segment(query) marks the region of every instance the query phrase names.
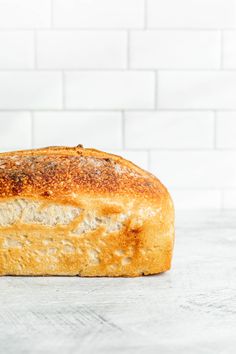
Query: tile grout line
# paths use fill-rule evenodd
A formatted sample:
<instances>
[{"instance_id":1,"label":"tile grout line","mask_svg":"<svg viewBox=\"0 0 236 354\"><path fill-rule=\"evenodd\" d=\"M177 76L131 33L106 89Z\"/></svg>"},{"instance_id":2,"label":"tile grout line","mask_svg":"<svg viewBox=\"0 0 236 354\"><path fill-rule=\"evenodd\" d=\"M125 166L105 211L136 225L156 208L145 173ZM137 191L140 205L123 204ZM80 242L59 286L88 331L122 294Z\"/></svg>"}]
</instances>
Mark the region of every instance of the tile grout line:
<instances>
[{"instance_id":1,"label":"tile grout line","mask_svg":"<svg viewBox=\"0 0 236 354\"><path fill-rule=\"evenodd\" d=\"M65 71L63 70L61 71L62 79L62 107L61 111L65 111L66 109L66 99L65 95L66 97L65 92L65 80L66 82L65 75Z\"/></svg>"},{"instance_id":2,"label":"tile grout line","mask_svg":"<svg viewBox=\"0 0 236 354\"><path fill-rule=\"evenodd\" d=\"M217 147L217 111L214 111L214 136L213 140L214 146L213 145L214 150L218 150Z\"/></svg>"},{"instance_id":3,"label":"tile grout line","mask_svg":"<svg viewBox=\"0 0 236 354\"><path fill-rule=\"evenodd\" d=\"M31 118L31 133L30 131L31 135L31 140L30 138L31 142L31 148L34 148L34 143L35 145L34 139L35 141L34 136L34 112L32 111L30 112Z\"/></svg>"},{"instance_id":4,"label":"tile grout line","mask_svg":"<svg viewBox=\"0 0 236 354\"><path fill-rule=\"evenodd\" d=\"M216 148L218 149L208 148L193 148L189 147L183 148L156 148L148 147L142 146L144 147L136 148L129 148L130 151L135 151L133 152L145 151L148 149L153 152L164 153L171 153L175 152L180 153L189 153L187 152L195 153L193 152L200 153L205 152L215 154L215 153L224 152L224 153L231 152L236 152L236 147L235 149L231 148L223 149Z\"/></svg>"},{"instance_id":5,"label":"tile grout line","mask_svg":"<svg viewBox=\"0 0 236 354\"><path fill-rule=\"evenodd\" d=\"M225 208L224 207L224 190L222 189L220 189L220 209L222 212Z\"/></svg>"},{"instance_id":6,"label":"tile grout line","mask_svg":"<svg viewBox=\"0 0 236 354\"><path fill-rule=\"evenodd\" d=\"M125 150L126 143L125 140L125 114L124 110L121 111L122 117L122 121L121 119L122 127L121 125L122 133L122 149Z\"/></svg>"},{"instance_id":7,"label":"tile grout line","mask_svg":"<svg viewBox=\"0 0 236 354\"><path fill-rule=\"evenodd\" d=\"M224 30L236 32L236 28L228 27L230 28L221 28L217 27L207 28L202 28L195 27L197 28L181 27L159 27L155 28L151 27L146 28L142 27L71 27L55 26L52 15L50 19L50 24L53 24L53 27L48 26L40 27L12 27L0 28L0 32L15 31L32 31L36 29L41 31L45 31L52 30L53 32L60 31L96 31L94 32L101 31L106 31L104 32L113 31L125 31L123 30L143 31L146 29L153 32L158 31L164 31L168 32L171 31L175 31L202 32L209 32L226 31Z\"/></svg>"},{"instance_id":8,"label":"tile grout line","mask_svg":"<svg viewBox=\"0 0 236 354\"><path fill-rule=\"evenodd\" d=\"M147 158L148 160L147 159L148 165L148 171L151 171L151 150L149 150L151 149L147 150Z\"/></svg>"},{"instance_id":9,"label":"tile grout line","mask_svg":"<svg viewBox=\"0 0 236 354\"><path fill-rule=\"evenodd\" d=\"M31 70L34 71L32 70L39 71L37 70L38 68L38 64L37 55L38 47L37 49L38 45L37 34L37 30L34 30L34 69Z\"/></svg>"},{"instance_id":10,"label":"tile grout line","mask_svg":"<svg viewBox=\"0 0 236 354\"><path fill-rule=\"evenodd\" d=\"M90 108L86 107L82 108L70 108L66 107L63 112L91 112L89 113L98 112L119 112L123 110L127 112L140 112L155 113L157 109L151 108L124 108L126 107L118 108ZM187 112L191 113L195 112L202 113L210 112L214 112L214 110L212 109L165 109L161 108L160 110L158 107L158 112ZM4 108L0 108L0 112L24 112L31 109L32 108L27 107L21 108L6 108L2 107ZM61 108L36 108L34 109L40 112L61 112ZM235 113L236 111L235 109L220 109L221 112L231 112ZM228 149L221 149L224 150L231 150L227 148Z\"/></svg>"},{"instance_id":11,"label":"tile grout line","mask_svg":"<svg viewBox=\"0 0 236 354\"><path fill-rule=\"evenodd\" d=\"M157 69L155 72L155 87L154 92L155 96L154 98L155 110L158 110L158 93L159 95L158 88L158 83L159 75L158 75L159 73Z\"/></svg>"},{"instance_id":12,"label":"tile grout line","mask_svg":"<svg viewBox=\"0 0 236 354\"><path fill-rule=\"evenodd\" d=\"M50 8L51 14L49 15L51 15L50 19L51 23L51 29L55 28L54 27L54 15L53 11L54 13L53 0L49 0L51 1Z\"/></svg>"},{"instance_id":13,"label":"tile grout line","mask_svg":"<svg viewBox=\"0 0 236 354\"><path fill-rule=\"evenodd\" d=\"M180 32L184 31L191 32L217 32L220 30L226 30L235 31L236 33L236 28L228 27L230 28L224 28L214 27L210 28L198 27L193 28L189 27L150 27L150 26L147 28L149 32L150 31L154 32L157 31L162 31L171 32L169 31ZM129 28L136 31L140 31L140 32L144 30L144 28L139 28L135 27L133 28ZM115 28L108 28L108 30L115 30ZM91 28L87 30L92 30L92 28ZM100 30L98 29L100 28L96 29L94 30ZM68 27L67 30L69 29Z\"/></svg>"},{"instance_id":14,"label":"tile grout line","mask_svg":"<svg viewBox=\"0 0 236 354\"><path fill-rule=\"evenodd\" d=\"M199 69L195 68L189 69L167 68L130 68L128 71L127 68L116 68L118 67L110 68L77 68L62 67L58 68L38 68L36 72L60 72L63 70L70 72L109 72L114 73L121 72L125 72L127 73L132 72L141 73L139 72L148 73L153 72L153 71L174 73L178 72L179 73L195 73L199 72L206 73L210 72L211 73L218 73L220 69ZM5 72L9 73L22 72L34 72L36 69L22 68L14 68L8 69L10 68L3 69L5 68L0 68L0 73ZM236 68L230 69L232 68L223 68L220 72L225 73L231 72L236 73Z\"/></svg>"},{"instance_id":15,"label":"tile grout line","mask_svg":"<svg viewBox=\"0 0 236 354\"><path fill-rule=\"evenodd\" d=\"M224 33L221 29L220 32L220 70L224 70Z\"/></svg>"},{"instance_id":16,"label":"tile grout line","mask_svg":"<svg viewBox=\"0 0 236 354\"><path fill-rule=\"evenodd\" d=\"M146 0L144 0L144 30L147 30L148 26L148 1Z\"/></svg>"},{"instance_id":17,"label":"tile grout line","mask_svg":"<svg viewBox=\"0 0 236 354\"><path fill-rule=\"evenodd\" d=\"M126 63L128 71L130 68L130 32L131 31L127 30L127 50L126 48L127 52L127 63Z\"/></svg>"}]
</instances>

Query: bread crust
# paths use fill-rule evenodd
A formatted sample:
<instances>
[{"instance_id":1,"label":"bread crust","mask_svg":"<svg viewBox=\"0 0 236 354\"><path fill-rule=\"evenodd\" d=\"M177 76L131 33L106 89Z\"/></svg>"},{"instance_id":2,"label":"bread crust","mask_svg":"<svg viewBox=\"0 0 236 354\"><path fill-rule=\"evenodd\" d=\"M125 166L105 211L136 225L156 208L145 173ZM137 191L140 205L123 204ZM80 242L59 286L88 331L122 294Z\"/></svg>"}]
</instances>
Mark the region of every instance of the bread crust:
<instances>
[{"instance_id":1,"label":"bread crust","mask_svg":"<svg viewBox=\"0 0 236 354\"><path fill-rule=\"evenodd\" d=\"M165 271L170 268L174 241L174 210L171 198L167 190L157 178L128 161L118 156L92 149L85 149L80 145L76 147L54 147L5 153L0 154L0 204L10 202L17 203L20 199L28 203L41 202L41 209L55 204L60 207L70 206L81 210L79 215L66 225L46 225L33 222L27 224L20 219L15 221L10 225L0 226L0 274L23 275L70 275L93 276L136 276L146 274L153 274ZM90 229L79 235L74 231L88 219L91 224ZM5 247L8 239L14 240L14 244L22 247ZM96 222L96 229L92 226ZM52 240L47 244L46 240ZM72 251L67 253L65 249Z\"/></svg>"}]
</instances>

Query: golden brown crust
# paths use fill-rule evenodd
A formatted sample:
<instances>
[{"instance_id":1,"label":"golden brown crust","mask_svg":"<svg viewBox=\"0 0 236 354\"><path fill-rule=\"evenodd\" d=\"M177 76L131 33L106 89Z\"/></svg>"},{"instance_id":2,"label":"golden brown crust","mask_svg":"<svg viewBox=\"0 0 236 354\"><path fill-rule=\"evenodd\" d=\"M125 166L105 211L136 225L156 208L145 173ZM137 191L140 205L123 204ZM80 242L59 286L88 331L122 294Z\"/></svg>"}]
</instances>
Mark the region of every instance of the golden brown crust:
<instances>
[{"instance_id":1,"label":"golden brown crust","mask_svg":"<svg viewBox=\"0 0 236 354\"><path fill-rule=\"evenodd\" d=\"M123 158L92 149L86 149L79 146L74 148L60 147L53 147L0 154L0 204L9 202L18 203L41 203L40 210L50 207L53 203L62 208L67 205L71 207L80 208L80 214L67 224L50 226L36 223L24 223L22 219L16 220L11 225L0 226L0 274L33 275L71 275L94 276L136 276L144 274L154 274L170 269L174 238L174 213L173 204L168 192L158 179ZM90 229L85 232L76 231L89 217L91 222ZM109 224L117 227L109 229ZM91 260L91 254L96 258ZM95 221L96 227L91 226Z\"/></svg>"},{"instance_id":2,"label":"golden brown crust","mask_svg":"<svg viewBox=\"0 0 236 354\"><path fill-rule=\"evenodd\" d=\"M81 193L129 195L133 197L149 198L154 200L160 198L165 192L165 188L155 177L126 160L121 157L92 149L86 149L79 146L74 148L60 147L52 147L40 149L20 151L0 154L0 198L19 196L40 196L51 199L60 199L72 193Z\"/></svg>"}]
</instances>

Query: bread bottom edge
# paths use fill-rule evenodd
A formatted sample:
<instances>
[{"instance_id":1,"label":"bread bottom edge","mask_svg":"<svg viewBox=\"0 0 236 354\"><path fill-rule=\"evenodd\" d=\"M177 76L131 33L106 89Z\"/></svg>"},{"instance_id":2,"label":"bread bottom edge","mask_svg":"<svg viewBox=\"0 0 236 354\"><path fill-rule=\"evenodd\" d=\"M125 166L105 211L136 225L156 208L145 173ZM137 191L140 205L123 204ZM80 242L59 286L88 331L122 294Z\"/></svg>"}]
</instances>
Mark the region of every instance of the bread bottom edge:
<instances>
[{"instance_id":1,"label":"bread bottom edge","mask_svg":"<svg viewBox=\"0 0 236 354\"><path fill-rule=\"evenodd\" d=\"M15 273L7 272L1 273L1 270L0 273L0 277L71 277L92 278L108 278L106 277L115 278L121 277L131 278L136 277L149 276L160 275L170 270L171 268L171 263L167 264L169 265L163 266L158 269L142 272L135 271L124 273L126 272L112 273L96 273L95 271L90 274L87 272L82 272L62 273L58 274L52 273L37 273L39 274L29 272L21 273Z\"/></svg>"}]
</instances>

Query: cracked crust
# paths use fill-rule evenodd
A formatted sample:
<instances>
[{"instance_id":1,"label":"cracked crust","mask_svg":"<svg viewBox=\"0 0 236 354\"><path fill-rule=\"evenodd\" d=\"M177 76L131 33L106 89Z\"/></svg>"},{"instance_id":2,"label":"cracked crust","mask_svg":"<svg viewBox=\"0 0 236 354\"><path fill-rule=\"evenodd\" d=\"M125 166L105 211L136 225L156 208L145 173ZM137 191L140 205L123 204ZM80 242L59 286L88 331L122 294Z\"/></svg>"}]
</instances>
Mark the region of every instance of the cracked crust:
<instances>
[{"instance_id":1,"label":"cracked crust","mask_svg":"<svg viewBox=\"0 0 236 354\"><path fill-rule=\"evenodd\" d=\"M2 209L9 219L9 215L5 211L11 202L11 213L17 205L18 216L9 224L0 225L0 274L33 275L70 275L93 276L135 276L162 272L170 268L174 238L174 213L172 201L167 190L157 178L128 161L118 156L92 149L85 149L80 145L74 148L64 147L53 147L0 154L0 207L6 205ZM79 210L66 226L59 223L60 215L67 215L69 208ZM46 213L41 211L46 207L52 214L50 224L43 224ZM27 210L31 210L30 223L24 220L23 215ZM59 220L57 224L52 224L52 220ZM38 208L35 203L41 203Z\"/></svg>"}]
</instances>

